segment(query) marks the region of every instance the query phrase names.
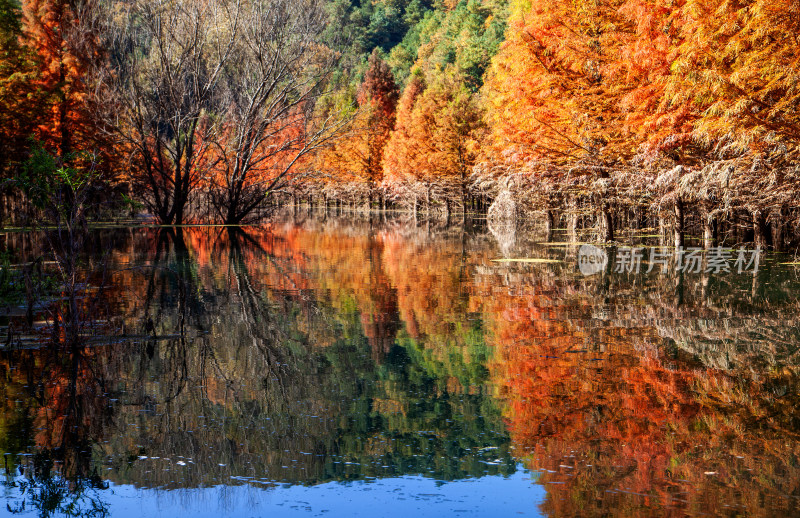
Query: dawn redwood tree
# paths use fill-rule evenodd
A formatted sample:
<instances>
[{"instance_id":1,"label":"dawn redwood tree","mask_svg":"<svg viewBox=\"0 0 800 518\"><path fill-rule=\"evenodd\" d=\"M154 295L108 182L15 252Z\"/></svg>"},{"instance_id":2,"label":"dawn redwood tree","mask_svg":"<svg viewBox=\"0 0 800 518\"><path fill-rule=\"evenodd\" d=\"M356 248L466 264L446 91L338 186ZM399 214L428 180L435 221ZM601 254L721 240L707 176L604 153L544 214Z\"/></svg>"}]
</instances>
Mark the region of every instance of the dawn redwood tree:
<instances>
[{"instance_id":1,"label":"dawn redwood tree","mask_svg":"<svg viewBox=\"0 0 800 518\"><path fill-rule=\"evenodd\" d=\"M387 180L395 182L403 181L407 178L408 170L413 169L417 166L416 160L421 158L422 149L415 147L411 139L412 130L411 123L411 116L417 101L426 87L424 77L417 68L412 74L398 102L396 113L395 129L391 135L384 152L384 173Z\"/></svg>"},{"instance_id":2,"label":"dawn redwood tree","mask_svg":"<svg viewBox=\"0 0 800 518\"><path fill-rule=\"evenodd\" d=\"M800 92L796 86L800 65L797 58L798 33L800 29L800 7L797 2L754 0L735 2L724 0L686 0L671 7L679 24L680 43L674 52L669 75L664 79L663 112L682 110L691 113L689 134L693 145L701 150L695 169L684 181L686 194L699 203L707 246L713 239L712 228L714 215L744 209L750 214L755 243L764 248L767 244L767 223L773 219L774 245L779 250L783 245L784 208L796 204L800 180L796 171L796 152L800 143ZM696 193L715 193L714 199Z\"/></svg>"},{"instance_id":3,"label":"dawn redwood tree","mask_svg":"<svg viewBox=\"0 0 800 518\"><path fill-rule=\"evenodd\" d=\"M676 157L680 161L684 153L682 148L691 142L692 123L698 115L698 108L691 102L671 103L665 93L668 83L673 80L674 62L683 41L682 29L685 21L681 11L686 0L627 0L620 9L620 13L633 24L634 30L623 35L616 62L609 67L620 81L629 86L620 98L620 107L624 113L624 131L631 139L631 148L642 142L650 146L654 151L663 152L679 151Z\"/></svg>"},{"instance_id":4,"label":"dawn redwood tree","mask_svg":"<svg viewBox=\"0 0 800 518\"><path fill-rule=\"evenodd\" d=\"M460 76L451 74L445 69L434 77L416 105L412 119L416 124L416 133L421 137L427 139L430 150L427 156L427 168L417 173L443 186L446 196L445 202L449 208L450 201L461 204L463 216L467 212L469 179L485 134L485 126L482 108L477 97L472 93Z\"/></svg>"},{"instance_id":5,"label":"dawn redwood tree","mask_svg":"<svg viewBox=\"0 0 800 518\"><path fill-rule=\"evenodd\" d=\"M32 86L46 92L37 134L47 147L55 150L59 156L66 156L74 150L75 142L79 137L81 123L87 119L84 102L86 95L82 83L87 67L87 62L94 48L77 48L83 43L90 47L91 42L81 42L81 35L76 33L79 28L78 12L80 8L80 3L63 0L26 0L23 4L23 25L24 42L36 53L38 70Z\"/></svg>"},{"instance_id":6,"label":"dawn redwood tree","mask_svg":"<svg viewBox=\"0 0 800 518\"><path fill-rule=\"evenodd\" d=\"M522 1L512 2L512 12L506 41L493 62L485 87L488 100L493 143L500 152L513 151L519 159L545 159L554 163L567 163L588 157L610 161L632 154L619 130L619 122L624 116L619 107L619 99L628 87L615 73L620 45L633 30L632 23L621 14L622 0L601 0L587 4L546 0L534 3Z\"/></svg>"},{"instance_id":7,"label":"dawn redwood tree","mask_svg":"<svg viewBox=\"0 0 800 518\"><path fill-rule=\"evenodd\" d=\"M418 192L414 189L416 181L414 171L422 170L425 166L425 155L429 150L425 143L414 137L416 130L412 118L416 104L426 88L425 79L420 69L414 69L399 100L396 115L395 129L391 134L384 151L384 182L386 186L405 195L413 192L413 208L416 213Z\"/></svg>"},{"instance_id":8,"label":"dawn redwood tree","mask_svg":"<svg viewBox=\"0 0 800 518\"><path fill-rule=\"evenodd\" d=\"M368 67L363 81L356 93L357 110L345 134L318 156L318 166L332 181L344 185L350 184L357 191L365 191L370 201L378 194L383 208L384 200L379 191L384 176L383 163L384 149L394 128L399 92L391 71L375 49L368 61ZM352 95L345 92L345 96L352 100Z\"/></svg>"},{"instance_id":9,"label":"dawn redwood tree","mask_svg":"<svg viewBox=\"0 0 800 518\"><path fill-rule=\"evenodd\" d=\"M488 155L492 161L503 164L515 171L525 170L532 195L540 199L544 209L561 200L553 200L553 191L568 200L570 211L575 212L579 197L587 198L599 213L603 239L613 240L613 210L618 203L639 203L640 186L648 186L643 176L631 173L631 160L640 153L640 144L648 139L641 130L643 123L662 105L663 77L669 73L670 53L677 46L671 11L658 3L635 0L600 0L588 4L545 0L541 2L513 2L506 42L494 59L484 87L491 135Z\"/></svg>"},{"instance_id":10,"label":"dawn redwood tree","mask_svg":"<svg viewBox=\"0 0 800 518\"><path fill-rule=\"evenodd\" d=\"M394 129L399 91L390 68L379 56L376 48L369 58L369 65L363 82L358 93L358 104L366 110L365 120L366 124L365 131L362 137L365 141L367 151L362 162L362 175L366 180L370 193L370 199L383 179L383 152L392 130Z\"/></svg>"},{"instance_id":11,"label":"dawn redwood tree","mask_svg":"<svg viewBox=\"0 0 800 518\"><path fill-rule=\"evenodd\" d=\"M695 124L695 135L709 143L722 138L741 149L762 149L780 142L797 146L800 141L800 90L796 87L800 64L797 57L797 47L800 42L800 5L794 0L750 0L739 2L724 0L686 0L680 11L683 20L682 39L666 89L667 99L673 104L696 104L703 112Z\"/></svg>"},{"instance_id":12,"label":"dawn redwood tree","mask_svg":"<svg viewBox=\"0 0 800 518\"><path fill-rule=\"evenodd\" d=\"M64 161L74 162L81 152L104 152L108 150L106 144L99 136L93 113L95 102L92 83L89 72L99 60L101 55L93 19L94 4L88 0L26 0L18 5L15 1L3 0L0 4L0 118L0 168L5 169L26 159L30 153L30 142L35 139L46 149Z\"/></svg>"},{"instance_id":13,"label":"dawn redwood tree","mask_svg":"<svg viewBox=\"0 0 800 518\"><path fill-rule=\"evenodd\" d=\"M429 86L417 93L423 84L420 78L410 82L398 113L397 128L386 151L386 158L390 177L400 178L423 185L428 202L432 194L442 199L448 212L451 202L457 202L466 213L469 180L485 131L482 109L477 99L458 75L449 68L431 75Z\"/></svg>"}]
</instances>

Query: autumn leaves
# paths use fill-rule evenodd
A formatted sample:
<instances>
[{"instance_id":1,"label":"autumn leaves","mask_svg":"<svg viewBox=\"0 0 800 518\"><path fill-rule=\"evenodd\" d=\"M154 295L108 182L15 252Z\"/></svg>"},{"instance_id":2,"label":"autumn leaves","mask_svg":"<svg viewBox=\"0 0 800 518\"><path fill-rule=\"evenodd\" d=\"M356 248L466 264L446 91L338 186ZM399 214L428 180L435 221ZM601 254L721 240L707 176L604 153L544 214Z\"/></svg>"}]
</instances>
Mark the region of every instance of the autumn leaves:
<instances>
[{"instance_id":1,"label":"autumn leaves","mask_svg":"<svg viewBox=\"0 0 800 518\"><path fill-rule=\"evenodd\" d=\"M515 2L504 46L495 59L485 88L491 131L485 176L491 178L520 174L514 185L532 205L568 210L576 205L591 213L611 209L616 215L633 210L647 210L654 216L669 217L682 233L682 219L668 214L685 204L709 231L713 221L750 219L750 215L777 228L797 192L796 153L798 142L797 121L800 98L791 78L797 76L798 62L794 46L800 20L797 5L789 2L702 0L679 1L603 0L583 3L550 2ZM785 243L782 236L773 239L777 249ZM765 229L754 228L756 241Z\"/></svg>"},{"instance_id":2,"label":"autumn leaves","mask_svg":"<svg viewBox=\"0 0 800 518\"><path fill-rule=\"evenodd\" d=\"M173 224L195 220L241 223L288 195L324 196L374 208L392 207L443 215L483 210L502 194L527 212L545 212L569 226L599 227L599 238L612 239L618 226L673 226L678 237L687 229L706 235L708 245L732 229L750 228L745 239L784 249L798 233L796 195L800 186L797 145L800 138L799 42L800 8L791 0L594 0L589 2L472 0L438 3L378 0L370 8L342 0L228 4L182 0L154 7L140 2L111 3L108 17L87 16L85 4L58 0L27 0L23 15L3 6L3 56L0 65L0 131L7 145L0 153L4 170L28 156L27 140L32 133L54 152L105 148L121 174L160 221ZM407 25L391 29L392 38L337 40L326 25L334 20L367 20L371 36L390 14Z\"/></svg>"},{"instance_id":3,"label":"autumn leaves","mask_svg":"<svg viewBox=\"0 0 800 518\"><path fill-rule=\"evenodd\" d=\"M446 32L441 30L428 46L422 45L399 101L394 129L384 150L384 188L411 209L423 204L443 212L468 206L468 197L487 194L492 199L507 190L524 209L576 216L587 226L600 225L600 238L613 239L613 227L630 223L633 212L648 225L672 225L681 236L687 224L705 232L708 246L719 236L721 223L729 228L755 223L749 239L781 248L788 243L783 220L793 220L799 178L796 167L800 102L796 81L799 63L795 51L800 13L792 2L701 0L682 1L610 0L568 2L546 1L512 1L504 43L477 85L458 65L467 47L454 46L450 64L440 62L429 48L442 45Z\"/></svg>"}]
</instances>

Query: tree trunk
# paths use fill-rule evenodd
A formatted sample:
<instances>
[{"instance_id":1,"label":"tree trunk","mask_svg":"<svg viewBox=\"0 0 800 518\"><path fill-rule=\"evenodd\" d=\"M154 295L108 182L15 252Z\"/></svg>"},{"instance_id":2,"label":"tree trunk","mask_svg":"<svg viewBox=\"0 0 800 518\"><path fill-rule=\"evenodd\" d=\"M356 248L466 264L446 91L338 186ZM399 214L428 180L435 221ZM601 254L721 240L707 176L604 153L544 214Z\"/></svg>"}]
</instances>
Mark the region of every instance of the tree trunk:
<instances>
[{"instance_id":1,"label":"tree trunk","mask_svg":"<svg viewBox=\"0 0 800 518\"><path fill-rule=\"evenodd\" d=\"M465 182L462 182L462 223L466 224L467 218L468 207L470 204L470 199L467 187Z\"/></svg>"},{"instance_id":2,"label":"tree trunk","mask_svg":"<svg viewBox=\"0 0 800 518\"><path fill-rule=\"evenodd\" d=\"M684 206L683 201L679 198L677 198L674 204L674 228L673 226L674 233L674 247L684 247Z\"/></svg>"},{"instance_id":3,"label":"tree trunk","mask_svg":"<svg viewBox=\"0 0 800 518\"><path fill-rule=\"evenodd\" d=\"M430 219L431 203L431 189L429 185L426 190L426 218Z\"/></svg>"},{"instance_id":4,"label":"tree trunk","mask_svg":"<svg viewBox=\"0 0 800 518\"><path fill-rule=\"evenodd\" d=\"M710 210L706 207L703 211L702 217L703 235L703 241L705 249L709 249L713 247L715 243L714 228L714 218Z\"/></svg>"},{"instance_id":5,"label":"tree trunk","mask_svg":"<svg viewBox=\"0 0 800 518\"><path fill-rule=\"evenodd\" d=\"M773 247L776 252L784 252L785 225L784 221L785 215L785 206L780 206L774 216L772 224L773 238Z\"/></svg>"},{"instance_id":6,"label":"tree trunk","mask_svg":"<svg viewBox=\"0 0 800 518\"><path fill-rule=\"evenodd\" d=\"M609 207L603 207L601 214L601 240L605 242L610 242L614 240L614 229L613 218Z\"/></svg>"},{"instance_id":7,"label":"tree trunk","mask_svg":"<svg viewBox=\"0 0 800 518\"><path fill-rule=\"evenodd\" d=\"M761 209L752 210L752 218L754 238L754 245L759 248L765 249L767 245L766 228L766 219L765 214Z\"/></svg>"},{"instance_id":8,"label":"tree trunk","mask_svg":"<svg viewBox=\"0 0 800 518\"><path fill-rule=\"evenodd\" d=\"M640 207L637 207L634 214L636 229L640 230L646 227L647 225L646 211Z\"/></svg>"},{"instance_id":9,"label":"tree trunk","mask_svg":"<svg viewBox=\"0 0 800 518\"><path fill-rule=\"evenodd\" d=\"M545 213L545 228L546 238L545 240L549 242L551 240L554 224L554 211L548 209Z\"/></svg>"},{"instance_id":10,"label":"tree trunk","mask_svg":"<svg viewBox=\"0 0 800 518\"><path fill-rule=\"evenodd\" d=\"M570 242L577 242L577 204L574 199L570 201L568 216L567 214L567 230Z\"/></svg>"}]
</instances>

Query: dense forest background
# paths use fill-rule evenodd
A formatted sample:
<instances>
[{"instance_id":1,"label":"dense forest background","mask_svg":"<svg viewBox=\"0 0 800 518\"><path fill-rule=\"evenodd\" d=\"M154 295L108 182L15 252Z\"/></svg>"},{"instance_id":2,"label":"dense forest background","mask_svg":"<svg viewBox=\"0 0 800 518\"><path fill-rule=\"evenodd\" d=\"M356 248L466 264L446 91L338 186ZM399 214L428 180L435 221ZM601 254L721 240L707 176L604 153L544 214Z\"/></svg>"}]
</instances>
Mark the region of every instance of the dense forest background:
<instances>
[{"instance_id":1,"label":"dense forest background","mask_svg":"<svg viewBox=\"0 0 800 518\"><path fill-rule=\"evenodd\" d=\"M255 220L279 205L306 203L339 211L391 209L443 219L487 213L491 221L512 221L525 213L537 213L548 226L591 229L597 239L613 240L617 228L657 229L681 247L685 232L701 235L706 247L727 239L781 250L798 245L798 141L800 137L800 64L796 50L800 33L800 5L787 0L599 0L574 2L511 0L324 0L163 0L156 3L125 0L0 0L0 170L3 179L2 218L4 225L51 219L148 213L160 224L215 222L234 224Z\"/></svg>"}]
</instances>

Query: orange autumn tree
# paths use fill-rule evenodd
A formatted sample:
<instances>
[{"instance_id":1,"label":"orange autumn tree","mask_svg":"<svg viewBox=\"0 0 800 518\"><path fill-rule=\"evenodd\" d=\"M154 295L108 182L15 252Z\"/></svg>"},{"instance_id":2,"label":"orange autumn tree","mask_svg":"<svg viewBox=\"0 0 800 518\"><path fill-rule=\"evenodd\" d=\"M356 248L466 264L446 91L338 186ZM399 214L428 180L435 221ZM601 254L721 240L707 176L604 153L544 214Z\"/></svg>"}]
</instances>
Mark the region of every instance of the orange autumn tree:
<instances>
[{"instance_id":1,"label":"orange autumn tree","mask_svg":"<svg viewBox=\"0 0 800 518\"><path fill-rule=\"evenodd\" d=\"M621 47L627 36L634 31L633 24L619 11L625 0L598 0L587 4L545 0L533 4L523 1L512 2L506 40L493 61L484 87L491 130L488 161L506 167L500 174L508 178L520 172L513 190L530 198L525 203L548 211L568 197L570 206L578 203L578 196L585 198L601 214L602 239L613 240L613 222L612 207L616 202L618 186L611 176L627 166L626 159L634 155L636 147L623 127L625 116L620 107L619 99L631 86L619 78L618 61ZM480 183L508 189L507 181L498 181L491 170L478 176Z\"/></svg>"},{"instance_id":2,"label":"orange autumn tree","mask_svg":"<svg viewBox=\"0 0 800 518\"><path fill-rule=\"evenodd\" d=\"M0 168L8 171L30 158L32 141L59 161L80 167L80 156L86 153L96 155L105 171L109 171L111 144L101 135L96 116L97 103L90 74L100 62L101 56L93 23L93 5L89 2L58 0L25 0L19 7L15 2L3 1L0 6L0 112Z\"/></svg>"},{"instance_id":3,"label":"orange autumn tree","mask_svg":"<svg viewBox=\"0 0 800 518\"><path fill-rule=\"evenodd\" d=\"M350 184L357 190L364 188L370 203L377 195L382 209L385 203L383 195L379 191L384 176L383 155L385 146L394 127L399 92L390 68L380 57L376 48L369 57L367 71L356 95L358 110L350 126L349 131L319 155L319 169L327 174L337 185Z\"/></svg>"},{"instance_id":4,"label":"orange autumn tree","mask_svg":"<svg viewBox=\"0 0 800 518\"><path fill-rule=\"evenodd\" d=\"M618 97L626 87L611 74L623 36L633 31L632 24L618 11L624 2L620 0L600 0L586 4L546 0L532 4L524 1L514 1L506 41L493 62L485 87L487 94L494 149L501 153L516 153L520 159L543 159L556 163L566 163L588 157L611 161L629 155L631 151L620 134L618 121L623 115L617 105Z\"/></svg>"},{"instance_id":5,"label":"orange autumn tree","mask_svg":"<svg viewBox=\"0 0 800 518\"><path fill-rule=\"evenodd\" d=\"M384 165L385 181L390 190L398 192L409 190L413 180L412 171L417 170L421 167L424 150L420 147L420 143L411 139L414 130L411 118L417 101L427 86L421 72L418 68L413 70L412 74L400 98L397 109L395 129L392 133L384 151ZM414 210L416 211L417 199L415 194L414 198Z\"/></svg>"},{"instance_id":6,"label":"orange autumn tree","mask_svg":"<svg viewBox=\"0 0 800 518\"><path fill-rule=\"evenodd\" d=\"M359 105L367 108L366 119L366 146L367 151L362 162L363 175L370 190L370 199L375 189L380 185L383 179L383 152L391 132L394 128L399 92L392 73L388 65L379 56L375 48L369 59L369 67L358 93L358 99ZM380 203L383 205L383 196Z\"/></svg>"},{"instance_id":7,"label":"orange autumn tree","mask_svg":"<svg viewBox=\"0 0 800 518\"><path fill-rule=\"evenodd\" d=\"M98 144L98 131L91 108L93 102L92 89L85 81L91 68L98 60L100 53L95 35L89 22L92 4L75 0L25 0L22 7L22 30L24 43L35 52L38 71L30 87L43 92L35 137L42 141L45 148L54 151L59 157L66 158L75 152L92 151Z\"/></svg>"},{"instance_id":8,"label":"orange autumn tree","mask_svg":"<svg viewBox=\"0 0 800 518\"><path fill-rule=\"evenodd\" d=\"M752 0L737 2L722 0L688 0L673 6L680 37L668 75L664 81L664 97L661 108L667 113L683 110L691 113L687 119L692 145L700 150L699 157L692 161L695 169L680 179L678 202L687 200L697 203L702 217L706 247L713 241L713 220L737 210L749 213L753 232L753 242L765 248L771 233L774 247L779 250L783 247L786 210L795 204L800 181L795 165L800 137L800 94L797 89L797 77L800 71L794 35L800 30L800 11L796 2ZM678 158L687 163L682 153Z\"/></svg>"},{"instance_id":9,"label":"orange autumn tree","mask_svg":"<svg viewBox=\"0 0 800 518\"><path fill-rule=\"evenodd\" d=\"M796 2L789 0L732 2L727 0L687 0L681 11L683 22L683 40L668 83L667 96L672 104L694 103L703 109L702 116L695 125L695 135L708 142L723 138L741 148L753 147L757 149L780 143L787 143L796 146L800 141L800 92L797 88L797 75L800 69L797 53L797 35L800 31L800 8Z\"/></svg>"},{"instance_id":10,"label":"orange autumn tree","mask_svg":"<svg viewBox=\"0 0 800 518\"><path fill-rule=\"evenodd\" d=\"M623 35L616 62L610 64L609 70L627 85L619 100L619 106L624 114L624 126L626 133L633 139L632 146L641 143L651 144L658 151L671 151L690 142L692 122L699 114L694 103L670 103L665 95L665 89L673 74L673 64L683 41L682 29L684 22L681 11L684 0L670 2L663 0L653 2L645 0L627 0L618 11L633 24L634 30Z\"/></svg>"},{"instance_id":11,"label":"orange autumn tree","mask_svg":"<svg viewBox=\"0 0 800 518\"><path fill-rule=\"evenodd\" d=\"M482 108L477 97L469 89L461 76L456 73L452 67L431 72L427 81L423 81L418 71L410 81L398 116L397 127L386 149L386 165L387 177L395 190L404 188L417 196L420 192L425 198L429 209L434 201L443 202L445 213L450 214L451 203L460 206L463 214L467 213L469 180L485 131Z\"/></svg>"},{"instance_id":12,"label":"orange autumn tree","mask_svg":"<svg viewBox=\"0 0 800 518\"><path fill-rule=\"evenodd\" d=\"M10 168L24 159L28 139L34 134L37 124L35 107L44 103L35 84L37 78L37 64L33 52L22 43L21 11L13 0L0 0L0 172L7 173Z\"/></svg>"},{"instance_id":13,"label":"orange autumn tree","mask_svg":"<svg viewBox=\"0 0 800 518\"><path fill-rule=\"evenodd\" d=\"M506 41L494 61L484 88L492 136L478 177L496 191L509 188L509 182L522 203L546 210L563 208L572 214L599 211L601 238L613 241L614 216L622 205L643 210L659 203L657 196L673 194L674 185L654 187L656 167L669 169L686 158L688 148L692 148L692 123L699 112L693 103L670 103L665 93L683 35L682 0L677 2L634 0L599 0L590 4L554 2L514 2Z\"/></svg>"}]
</instances>

